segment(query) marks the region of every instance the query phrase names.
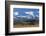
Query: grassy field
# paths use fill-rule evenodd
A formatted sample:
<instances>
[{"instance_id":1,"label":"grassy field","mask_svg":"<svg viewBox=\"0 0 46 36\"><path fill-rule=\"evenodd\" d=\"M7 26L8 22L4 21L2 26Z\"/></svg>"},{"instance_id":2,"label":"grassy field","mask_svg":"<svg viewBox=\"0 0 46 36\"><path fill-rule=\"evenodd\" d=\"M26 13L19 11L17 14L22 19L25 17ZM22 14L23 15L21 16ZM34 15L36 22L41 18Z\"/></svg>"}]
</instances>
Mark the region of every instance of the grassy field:
<instances>
[{"instance_id":1,"label":"grassy field","mask_svg":"<svg viewBox=\"0 0 46 36\"><path fill-rule=\"evenodd\" d=\"M18 23L20 22L14 24L14 28L18 28L27 27L38 27L40 25L37 23L26 22Z\"/></svg>"}]
</instances>

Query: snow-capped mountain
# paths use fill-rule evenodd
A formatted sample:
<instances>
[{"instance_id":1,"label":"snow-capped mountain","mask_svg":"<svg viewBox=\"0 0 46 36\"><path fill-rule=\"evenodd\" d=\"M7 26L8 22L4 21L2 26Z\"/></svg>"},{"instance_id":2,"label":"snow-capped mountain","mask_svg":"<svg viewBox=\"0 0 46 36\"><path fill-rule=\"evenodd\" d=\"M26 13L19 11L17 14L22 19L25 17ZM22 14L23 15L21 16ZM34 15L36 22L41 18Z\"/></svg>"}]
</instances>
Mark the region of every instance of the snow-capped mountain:
<instances>
[{"instance_id":1,"label":"snow-capped mountain","mask_svg":"<svg viewBox=\"0 0 46 36\"><path fill-rule=\"evenodd\" d=\"M36 17L30 16L17 16L13 18L15 19L13 20L18 21L32 21L34 20L38 21L39 19L39 17L34 16Z\"/></svg>"}]
</instances>

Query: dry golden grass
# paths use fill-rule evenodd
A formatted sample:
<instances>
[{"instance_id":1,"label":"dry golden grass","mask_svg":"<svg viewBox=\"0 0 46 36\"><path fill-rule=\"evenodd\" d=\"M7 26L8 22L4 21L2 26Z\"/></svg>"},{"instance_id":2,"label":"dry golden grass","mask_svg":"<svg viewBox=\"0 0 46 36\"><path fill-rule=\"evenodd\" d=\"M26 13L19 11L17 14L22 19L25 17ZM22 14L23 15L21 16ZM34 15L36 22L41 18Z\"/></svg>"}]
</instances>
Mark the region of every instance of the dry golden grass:
<instances>
[{"instance_id":1,"label":"dry golden grass","mask_svg":"<svg viewBox=\"0 0 46 36\"><path fill-rule=\"evenodd\" d=\"M16 24L15 23L14 28L18 28L27 27L38 27L40 25L38 24Z\"/></svg>"}]
</instances>

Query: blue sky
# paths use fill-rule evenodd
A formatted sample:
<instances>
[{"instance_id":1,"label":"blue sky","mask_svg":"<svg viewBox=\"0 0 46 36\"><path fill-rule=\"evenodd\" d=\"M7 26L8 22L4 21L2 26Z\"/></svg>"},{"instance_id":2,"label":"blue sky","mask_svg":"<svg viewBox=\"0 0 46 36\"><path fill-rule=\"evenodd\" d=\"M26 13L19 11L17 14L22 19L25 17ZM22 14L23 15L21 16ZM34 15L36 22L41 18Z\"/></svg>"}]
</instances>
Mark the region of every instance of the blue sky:
<instances>
[{"instance_id":1,"label":"blue sky","mask_svg":"<svg viewBox=\"0 0 46 36\"><path fill-rule=\"evenodd\" d=\"M28 15L32 16L30 15L34 16L32 15L37 16L35 15L39 16L39 9L35 9L23 8L14 8L13 11L14 16L30 16Z\"/></svg>"}]
</instances>

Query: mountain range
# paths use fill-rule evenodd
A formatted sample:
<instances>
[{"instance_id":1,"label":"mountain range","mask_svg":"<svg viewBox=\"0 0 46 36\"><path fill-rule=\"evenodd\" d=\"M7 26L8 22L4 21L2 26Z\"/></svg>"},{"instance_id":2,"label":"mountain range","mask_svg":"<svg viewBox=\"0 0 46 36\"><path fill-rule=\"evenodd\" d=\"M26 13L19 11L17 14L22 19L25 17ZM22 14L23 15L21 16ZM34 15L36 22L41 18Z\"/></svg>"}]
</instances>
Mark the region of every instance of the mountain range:
<instances>
[{"instance_id":1,"label":"mountain range","mask_svg":"<svg viewBox=\"0 0 46 36\"><path fill-rule=\"evenodd\" d=\"M14 19L13 17L14 21L19 22L30 22L35 21L39 21L39 17L33 16L14 16Z\"/></svg>"}]
</instances>

